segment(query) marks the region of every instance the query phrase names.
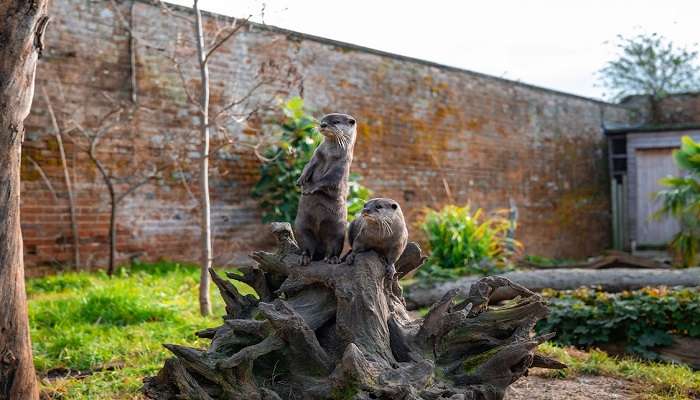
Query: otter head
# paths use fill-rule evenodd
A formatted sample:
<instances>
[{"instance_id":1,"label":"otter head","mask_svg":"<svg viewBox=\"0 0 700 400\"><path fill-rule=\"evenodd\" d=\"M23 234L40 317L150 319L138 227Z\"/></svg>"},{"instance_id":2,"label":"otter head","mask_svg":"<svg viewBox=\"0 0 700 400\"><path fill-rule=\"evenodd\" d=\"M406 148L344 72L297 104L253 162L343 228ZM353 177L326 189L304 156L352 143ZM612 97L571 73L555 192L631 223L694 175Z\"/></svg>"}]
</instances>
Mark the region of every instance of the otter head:
<instances>
[{"instance_id":1,"label":"otter head","mask_svg":"<svg viewBox=\"0 0 700 400\"><path fill-rule=\"evenodd\" d=\"M398 202L387 198L375 198L366 202L361 213L362 218L368 228L370 227L379 231L380 236L388 236L393 233L392 222L398 218L403 219L403 215Z\"/></svg>"},{"instance_id":2,"label":"otter head","mask_svg":"<svg viewBox=\"0 0 700 400\"><path fill-rule=\"evenodd\" d=\"M290 223L286 222L274 222L271 224L272 232L275 237L279 242L286 241L290 239L294 240L294 236L292 228Z\"/></svg>"},{"instance_id":3,"label":"otter head","mask_svg":"<svg viewBox=\"0 0 700 400\"><path fill-rule=\"evenodd\" d=\"M346 149L354 144L356 133L356 120L351 116L346 114L332 113L324 116L321 120L319 126L321 134L323 134L326 139L338 144L341 148Z\"/></svg>"}]
</instances>

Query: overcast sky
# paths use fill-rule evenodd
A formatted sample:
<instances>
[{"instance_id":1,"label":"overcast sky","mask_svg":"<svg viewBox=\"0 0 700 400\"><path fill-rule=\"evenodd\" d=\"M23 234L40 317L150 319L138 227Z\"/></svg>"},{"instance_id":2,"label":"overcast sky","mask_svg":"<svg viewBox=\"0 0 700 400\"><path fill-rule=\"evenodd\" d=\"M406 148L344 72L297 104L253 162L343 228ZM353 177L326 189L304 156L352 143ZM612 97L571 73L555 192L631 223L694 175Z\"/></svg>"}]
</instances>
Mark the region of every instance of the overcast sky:
<instances>
[{"instance_id":1,"label":"overcast sky","mask_svg":"<svg viewBox=\"0 0 700 400\"><path fill-rule=\"evenodd\" d=\"M401 1L379 0L312 1L306 0L265 0L264 22L271 25L462 68L590 97L601 98L604 90L596 85L595 73L615 54L611 41L619 34L628 35L644 32L658 32L680 45L691 46L700 41L700 0L492 0L488 1L406 0ZM243 17L254 14L253 20L261 23L262 0L199 0L203 9L222 14ZM174 3L191 6L192 0L168 0Z\"/></svg>"}]
</instances>

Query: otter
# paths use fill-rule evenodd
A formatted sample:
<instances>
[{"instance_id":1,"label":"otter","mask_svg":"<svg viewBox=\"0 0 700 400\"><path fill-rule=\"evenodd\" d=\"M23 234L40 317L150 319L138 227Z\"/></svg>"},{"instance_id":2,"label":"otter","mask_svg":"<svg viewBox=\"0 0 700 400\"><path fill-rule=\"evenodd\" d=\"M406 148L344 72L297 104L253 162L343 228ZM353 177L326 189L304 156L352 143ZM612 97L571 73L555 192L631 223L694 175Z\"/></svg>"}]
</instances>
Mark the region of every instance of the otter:
<instances>
[{"instance_id":1,"label":"otter","mask_svg":"<svg viewBox=\"0 0 700 400\"><path fill-rule=\"evenodd\" d=\"M311 159L304 168L297 182L302 192L295 221L295 233L302 251L301 264L306 266L312 261L324 260L329 263L339 264L344 241L347 222L346 200L348 192L348 178L353 156L357 125L353 117L345 114L333 113L325 116L321 119L319 127L324 140L316 149Z\"/></svg>"},{"instance_id":2,"label":"otter","mask_svg":"<svg viewBox=\"0 0 700 400\"><path fill-rule=\"evenodd\" d=\"M353 264L356 253L373 250L386 262L386 273L388 281L393 279L396 272L394 264L406 248L408 237L408 233L401 208L396 201L386 198L375 198L366 202L360 215L350 224L348 236L351 249L346 258L347 265Z\"/></svg>"}]
</instances>

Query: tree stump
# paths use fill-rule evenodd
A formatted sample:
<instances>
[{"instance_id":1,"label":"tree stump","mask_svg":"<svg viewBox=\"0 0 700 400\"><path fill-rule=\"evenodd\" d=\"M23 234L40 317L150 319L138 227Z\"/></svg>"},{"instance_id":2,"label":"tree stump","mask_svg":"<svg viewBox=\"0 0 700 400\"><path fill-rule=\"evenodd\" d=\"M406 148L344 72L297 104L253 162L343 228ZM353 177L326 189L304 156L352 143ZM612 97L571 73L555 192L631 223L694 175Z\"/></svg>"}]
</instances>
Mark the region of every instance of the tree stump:
<instances>
[{"instance_id":1,"label":"tree stump","mask_svg":"<svg viewBox=\"0 0 700 400\"><path fill-rule=\"evenodd\" d=\"M397 281L386 281L384 265L374 252L358 254L353 265L314 262L300 267L298 250L288 225L275 224L274 228L280 246L276 253L256 252L251 256L258 265L238 273L227 273L228 278L246 283L256 290L258 297L241 295L232 282L209 270L227 306L222 326L196 332L199 337L212 339L208 349L198 349L171 344L164 345L176 356L167 360L157 376L144 379L144 392L148 398L159 400L182 399L258 399L262 400L297 399L502 399L508 385L527 373L529 367L564 368L563 364L535 353L537 346L553 335L534 336L533 327L548 311L538 295L503 278L487 277L475 283L466 298L457 299L458 291L447 292L422 319L408 313ZM398 278L421 266L425 259L416 243L411 243L396 265ZM500 286L515 287L522 295L510 303L497 307L489 306L489 295Z\"/></svg>"}]
</instances>

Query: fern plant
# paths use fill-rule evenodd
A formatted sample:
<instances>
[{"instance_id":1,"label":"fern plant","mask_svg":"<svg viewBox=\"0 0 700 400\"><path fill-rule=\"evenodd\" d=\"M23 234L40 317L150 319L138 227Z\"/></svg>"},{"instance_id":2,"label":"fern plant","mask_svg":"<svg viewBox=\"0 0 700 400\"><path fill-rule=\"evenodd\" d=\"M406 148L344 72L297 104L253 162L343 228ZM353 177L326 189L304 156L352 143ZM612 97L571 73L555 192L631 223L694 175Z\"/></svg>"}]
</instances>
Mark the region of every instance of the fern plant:
<instances>
[{"instance_id":1,"label":"fern plant","mask_svg":"<svg viewBox=\"0 0 700 400\"><path fill-rule=\"evenodd\" d=\"M497 211L489 215L485 215L482 209L473 210L469 204L462 207L449 205L438 211L428 209L421 227L426 236L431 253L425 267L420 270L418 277L425 280L452 279L459 276L475 274L483 275L512 268L510 258L521 248L521 244L510 236L509 232L513 229L513 222L504 216L508 210Z\"/></svg>"},{"instance_id":2,"label":"fern plant","mask_svg":"<svg viewBox=\"0 0 700 400\"><path fill-rule=\"evenodd\" d=\"M683 136L681 148L674 152L674 158L681 170L685 172L684 176L663 178L660 182L666 189L659 191L656 196L661 200L662 206L655 216L659 217L667 215L679 219L681 230L675 235L670 244L682 266L688 266L697 265L700 248L700 144L688 136Z\"/></svg>"},{"instance_id":3,"label":"fern plant","mask_svg":"<svg viewBox=\"0 0 700 400\"><path fill-rule=\"evenodd\" d=\"M262 164L260 168L260 178L252 190L252 197L258 200L259 205L263 211L263 222L279 221L294 222L301 194L300 188L295 184L305 166L310 160L316 147L321 143L322 135L316 130L317 120L305 110L303 99L296 96L285 103L282 109L284 117L278 124L280 131L278 140L262 153L269 161ZM371 191L360 184L360 174L351 174L349 181L348 204L348 217L350 221L361 210L364 203L371 196Z\"/></svg>"}]
</instances>

